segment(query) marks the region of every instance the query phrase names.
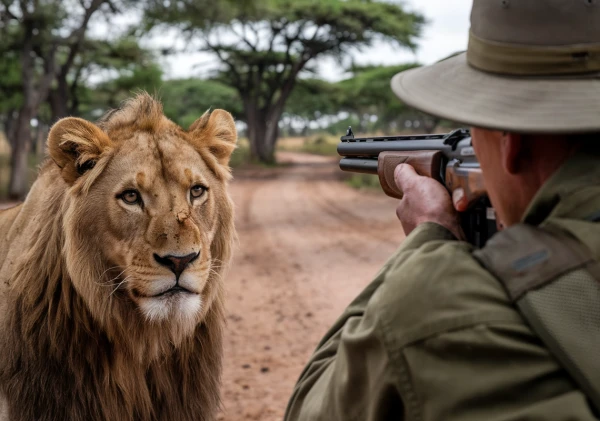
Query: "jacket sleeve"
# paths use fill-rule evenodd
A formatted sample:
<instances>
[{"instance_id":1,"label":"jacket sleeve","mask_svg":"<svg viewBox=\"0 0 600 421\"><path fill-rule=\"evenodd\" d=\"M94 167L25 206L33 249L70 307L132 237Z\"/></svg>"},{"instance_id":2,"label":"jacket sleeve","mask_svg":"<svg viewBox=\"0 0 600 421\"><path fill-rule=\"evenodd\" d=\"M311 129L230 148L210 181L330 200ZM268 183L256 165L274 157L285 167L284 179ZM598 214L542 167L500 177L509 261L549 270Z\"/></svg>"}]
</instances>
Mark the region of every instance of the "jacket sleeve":
<instances>
[{"instance_id":1,"label":"jacket sleeve","mask_svg":"<svg viewBox=\"0 0 600 421\"><path fill-rule=\"evenodd\" d=\"M378 315L378 309L369 305L373 296L377 294L380 286L384 283L388 270L400 264L424 243L433 240L446 240L455 239L449 231L439 225L432 223L426 223L421 225L409 235L395 254L385 265L373 281L349 306L322 340L301 375L296 385L285 415L285 420L320 420L335 421L403 419L404 406L396 385L399 379L395 378L397 371L389 369L390 360L385 339L386 332Z\"/></svg>"}]
</instances>

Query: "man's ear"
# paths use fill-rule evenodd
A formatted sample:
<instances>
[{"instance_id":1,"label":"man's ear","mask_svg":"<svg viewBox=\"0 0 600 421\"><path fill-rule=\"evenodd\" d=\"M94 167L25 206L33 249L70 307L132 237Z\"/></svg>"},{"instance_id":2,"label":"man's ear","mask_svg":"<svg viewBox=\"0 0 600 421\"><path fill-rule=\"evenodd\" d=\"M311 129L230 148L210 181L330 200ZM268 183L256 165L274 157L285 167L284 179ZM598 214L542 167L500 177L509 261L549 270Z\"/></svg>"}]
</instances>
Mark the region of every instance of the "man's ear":
<instances>
[{"instance_id":1,"label":"man's ear","mask_svg":"<svg viewBox=\"0 0 600 421\"><path fill-rule=\"evenodd\" d=\"M236 149L237 135L234 119L230 113L221 109L217 109L211 112L207 111L189 127L189 131L196 147L205 148L214 156L221 165L227 166L232 152Z\"/></svg>"},{"instance_id":2,"label":"man's ear","mask_svg":"<svg viewBox=\"0 0 600 421\"><path fill-rule=\"evenodd\" d=\"M521 169L523 161L527 159L525 155L525 149L523 143L523 135L516 133L504 132L502 139L502 163L506 172L513 175L517 174Z\"/></svg>"},{"instance_id":3,"label":"man's ear","mask_svg":"<svg viewBox=\"0 0 600 421\"><path fill-rule=\"evenodd\" d=\"M111 148L111 142L107 134L94 124L80 118L68 117L60 120L54 124L49 133L47 143L50 156L61 169L61 174L63 178L68 184L72 184L82 175L88 170L94 167L101 154Z\"/></svg>"}]
</instances>

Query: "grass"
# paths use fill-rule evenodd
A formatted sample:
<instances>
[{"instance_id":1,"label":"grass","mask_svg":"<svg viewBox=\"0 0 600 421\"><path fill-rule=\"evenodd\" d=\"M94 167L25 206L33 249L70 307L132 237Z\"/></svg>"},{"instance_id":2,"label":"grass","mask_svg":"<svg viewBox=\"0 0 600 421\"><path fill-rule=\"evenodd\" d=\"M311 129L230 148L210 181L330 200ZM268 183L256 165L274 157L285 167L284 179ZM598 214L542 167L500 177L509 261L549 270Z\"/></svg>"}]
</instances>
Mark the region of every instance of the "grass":
<instances>
[{"instance_id":1,"label":"grass","mask_svg":"<svg viewBox=\"0 0 600 421\"><path fill-rule=\"evenodd\" d=\"M278 149L285 151L300 152L328 156L337 156L337 146L339 142L339 137L323 134L302 138L288 138L280 139L278 143Z\"/></svg>"},{"instance_id":2,"label":"grass","mask_svg":"<svg viewBox=\"0 0 600 421\"><path fill-rule=\"evenodd\" d=\"M356 189L361 189L377 191L381 191L381 188L378 176L373 174L351 173L349 177L345 179L345 183L352 187Z\"/></svg>"}]
</instances>

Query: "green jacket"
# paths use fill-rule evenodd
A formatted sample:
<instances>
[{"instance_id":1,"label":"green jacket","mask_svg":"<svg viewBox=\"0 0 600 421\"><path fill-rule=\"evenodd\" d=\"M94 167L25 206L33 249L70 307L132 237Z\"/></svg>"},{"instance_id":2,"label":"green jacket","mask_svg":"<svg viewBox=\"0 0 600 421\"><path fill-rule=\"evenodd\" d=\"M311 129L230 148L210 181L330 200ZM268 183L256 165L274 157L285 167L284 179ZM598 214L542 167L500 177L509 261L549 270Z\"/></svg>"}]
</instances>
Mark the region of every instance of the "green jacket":
<instances>
[{"instance_id":1,"label":"green jacket","mask_svg":"<svg viewBox=\"0 0 600 421\"><path fill-rule=\"evenodd\" d=\"M353 421L358 420L474 420L592 420L596 419L582 394L509 302L501 284L472 257L470 244L456 240L448 230L434 223L422 224L410 234L368 287L354 300L323 339L301 375L287 408L285 420ZM538 192L524 218L525 222L536 225L553 225L568 231L585 243L600 261L600 224L586 221L592 215L600 216L600 155L579 153L564 164Z\"/></svg>"}]
</instances>

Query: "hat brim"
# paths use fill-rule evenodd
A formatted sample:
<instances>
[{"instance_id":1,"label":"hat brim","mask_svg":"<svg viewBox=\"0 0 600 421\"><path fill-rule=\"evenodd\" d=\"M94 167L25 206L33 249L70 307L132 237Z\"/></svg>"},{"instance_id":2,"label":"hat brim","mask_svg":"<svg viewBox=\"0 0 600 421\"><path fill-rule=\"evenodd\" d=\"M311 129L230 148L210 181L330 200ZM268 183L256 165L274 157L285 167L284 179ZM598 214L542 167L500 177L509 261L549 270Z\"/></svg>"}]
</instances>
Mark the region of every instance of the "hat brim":
<instances>
[{"instance_id":1,"label":"hat brim","mask_svg":"<svg viewBox=\"0 0 600 421\"><path fill-rule=\"evenodd\" d=\"M408 70L395 75L390 83L395 94L408 105L429 114L470 126L512 131L523 133L573 133L600 132L600 77L594 76L549 78L535 77L510 77L497 75L476 70L467 63L465 52L456 56L429 66Z\"/></svg>"}]
</instances>

